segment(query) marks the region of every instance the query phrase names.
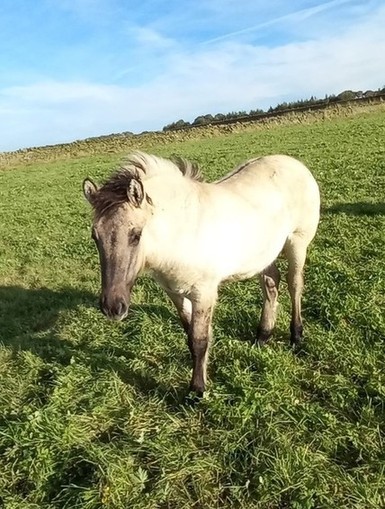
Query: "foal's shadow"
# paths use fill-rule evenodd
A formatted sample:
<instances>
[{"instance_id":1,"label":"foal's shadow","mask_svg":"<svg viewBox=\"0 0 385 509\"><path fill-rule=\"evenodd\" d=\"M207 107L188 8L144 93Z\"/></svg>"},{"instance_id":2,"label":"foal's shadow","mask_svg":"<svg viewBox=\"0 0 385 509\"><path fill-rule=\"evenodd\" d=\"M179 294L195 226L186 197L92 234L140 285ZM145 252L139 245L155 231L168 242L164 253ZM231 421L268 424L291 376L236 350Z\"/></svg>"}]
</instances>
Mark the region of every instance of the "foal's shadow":
<instances>
[{"instance_id":1,"label":"foal's shadow","mask_svg":"<svg viewBox=\"0 0 385 509\"><path fill-rule=\"evenodd\" d=\"M106 343L102 344L91 341L72 342L62 337L59 324L62 313L75 310L80 306L96 308L98 304L98 297L92 293L71 288L63 288L59 290L52 290L48 288L27 289L17 286L0 286L0 342L17 356L19 351L28 351L38 356L47 363L56 363L66 366L75 357L96 371L108 369L115 372L126 383L132 386L143 395L154 391L167 402L175 406L183 400L183 391L164 386L147 373L138 373L129 368L128 361L136 356L129 348L124 348L124 340L122 336L122 347ZM131 305L130 314L144 313L151 318L174 321L177 327L178 319L165 305ZM137 320L131 321L128 317L127 328L132 342L138 340L141 333Z\"/></svg>"},{"instance_id":2,"label":"foal's shadow","mask_svg":"<svg viewBox=\"0 0 385 509\"><path fill-rule=\"evenodd\" d=\"M112 370L126 383L143 395L154 394L159 397L171 408L175 410L183 404L188 391L188 379L183 386L171 386L152 376L150 368L139 372L131 368L129 361L138 357L138 353L125 346L125 334L129 335L131 344L141 341L141 322L144 315L155 321L169 321L174 329L179 329L180 336L186 339L186 358L182 360L189 366L190 358L187 346L187 339L174 309L165 305L135 304L131 306L128 320L122 330L121 346L114 345L84 338L79 342L72 342L62 336L60 318L64 313L73 311L80 307L93 308L98 307L98 296L92 293L68 287L57 290L47 288L27 289L16 286L0 286L0 342L13 352L16 357L20 351L29 351L46 362L68 366L74 357L96 372L102 370ZM224 337L253 343L258 319L258 310L251 314L245 310L237 310L236 318L224 308L214 319L216 341ZM287 333L275 330L273 342L287 339ZM156 361L164 364L176 361L166 356Z\"/></svg>"},{"instance_id":3,"label":"foal's shadow","mask_svg":"<svg viewBox=\"0 0 385 509\"><path fill-rule=\"evenodd\" d=\"M59 336L55 330L55 325L61 312L67 310L74 309L82 304L90 306L95 305L96 301L95 296L88 292L80 291L70 288L65 288L57 291L46 288L28 289L17 286L0 286L0 342L15 352L22 350L27 350L41 357L44 361L49 362L55 361L66 365L74 353L74 346Z\"/></svg>"}]
</instances>

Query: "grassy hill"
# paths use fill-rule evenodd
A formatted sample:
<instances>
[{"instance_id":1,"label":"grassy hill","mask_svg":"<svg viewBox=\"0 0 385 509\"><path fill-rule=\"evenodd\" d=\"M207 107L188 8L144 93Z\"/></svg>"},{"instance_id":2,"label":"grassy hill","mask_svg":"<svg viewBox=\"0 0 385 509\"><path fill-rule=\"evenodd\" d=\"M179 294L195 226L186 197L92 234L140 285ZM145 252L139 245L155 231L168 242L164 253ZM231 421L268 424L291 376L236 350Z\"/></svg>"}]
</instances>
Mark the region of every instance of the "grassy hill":
<instances>
[{"instance_id":1,"label":"grassy hill","mask_svg":"<svg viewBox=\"0 0 385 509\"><path fill-rule=\"evenodd\" d=\"M219 508L304 509L341 507L375 509L385 506L385 344L385 108L383 104L355 109L339 108L257 124L235 125L174 133L114 137L0 155L0 505L11 509ZM134 288L131 315L122 323L109 323L98 310L99 268L97 255L90 237L90 211L82 196L81 183L85 175L100 180L107 176L126 152L138 148L166 156L179 155L198 161L207 179L212 181L246 158L267 153L285 153L300 158L311 168L321 187L322 215L319 231L309 252L304 300L305 338L302 354L294 355L288 347L289 303L286 285L282 284L276 334L267 348L258 350L251 345L261 306L261 293L255 280L223 286L214 320L214 338L209 367L210 384L206 399L193 408L184 403L191 363L184 335L171 304L151 279L143 276Z\"/></svg>"}]
</instances>

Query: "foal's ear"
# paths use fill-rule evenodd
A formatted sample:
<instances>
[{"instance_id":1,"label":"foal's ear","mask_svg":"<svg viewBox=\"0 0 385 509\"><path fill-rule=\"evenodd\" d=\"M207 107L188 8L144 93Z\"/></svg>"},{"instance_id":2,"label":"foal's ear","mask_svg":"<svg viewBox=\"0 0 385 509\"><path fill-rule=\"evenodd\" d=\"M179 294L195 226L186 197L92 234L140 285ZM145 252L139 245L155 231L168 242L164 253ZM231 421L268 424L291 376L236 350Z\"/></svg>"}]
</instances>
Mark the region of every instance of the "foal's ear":
<instances>
[{"instance_id":1,"label":"foal's ear","mask_svg":"<svg viewBox=\"0 0 385 509\"><path fill-rule=\"evenodd\" d=\"M95 196L98 190L97 186L93 181L88 178L86 178L83 182L83 191L84 195L88 202L92 204Z\"/></svg>"},{"instance_id":2,"label":"foal's ear","mask_svg":"<svg viewBox=\"0 0 385 509\"><path fill-rule=\"evenodd\" d=\"M134 177L130 180L127 191L127 195L129 203L130 203L136 207L140 207L144 197L144 191L142 182L138 179Z\"/></svg>"}]
</instances>

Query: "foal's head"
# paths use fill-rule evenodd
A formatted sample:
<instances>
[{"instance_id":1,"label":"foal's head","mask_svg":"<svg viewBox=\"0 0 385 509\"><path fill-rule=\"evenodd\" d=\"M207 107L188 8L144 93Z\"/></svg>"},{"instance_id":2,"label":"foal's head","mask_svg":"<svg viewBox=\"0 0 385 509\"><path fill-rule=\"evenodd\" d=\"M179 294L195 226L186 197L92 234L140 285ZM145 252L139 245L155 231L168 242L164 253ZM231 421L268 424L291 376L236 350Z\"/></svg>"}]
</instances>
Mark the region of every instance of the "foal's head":
<instances>
[{"instance_id":1,"label":"foal's head","mask_svg":"<svg viewBox=\"0 0 385 509\"><path fill-rule=\"evenodd\" d=\"M129 170L120 170L107 181L100 189L89 179L85 179L83 183L83 193L94 209L94 218L92 228L92 237L96 243L100 259L102 287L100 299L100 308L107 317L114 320L122 320L127 314L129 305L131 289L144 263L142 244L142 232L150 212L151 199L145 194L142 182L137 172Z\"/></svg>"}]
</instances>

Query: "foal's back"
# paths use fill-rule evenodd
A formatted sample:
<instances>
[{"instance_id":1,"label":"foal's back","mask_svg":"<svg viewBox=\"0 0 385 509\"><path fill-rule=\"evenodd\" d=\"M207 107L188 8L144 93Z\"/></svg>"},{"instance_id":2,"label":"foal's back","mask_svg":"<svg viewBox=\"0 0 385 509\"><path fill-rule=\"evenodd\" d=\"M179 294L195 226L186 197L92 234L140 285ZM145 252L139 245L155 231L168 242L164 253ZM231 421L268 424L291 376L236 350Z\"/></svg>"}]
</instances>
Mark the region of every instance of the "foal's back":
<instances>
[{"instance_id":1,"label":"foal's back","mask_svg":"<svg viewBox=\"0 0 385 509\"><path fill-rule=\"evenodd\" d=\"M268 188L272 187L282 190L295 188L298 192L302 187L305 192L308 188L313 189L317 192L318 187L309 169L300 161L292 157L284 155L272 155L248 160L214 183L222 187L227 187L239 190L244 188L247 189L251 184L254 189L254 193L259 191L262 193Z\"/></svg>"},{"instance_id":2,"label":"foal's back","mask_svg":"<svg viewBox=\"0 0 385 509\"><path fill-rule=\"evenodd\" d=\"M292 157L284 155L269 155L247 161L219 180L215 182L216 186L233 192L254 205L259 209L264 209L267 216L276 212L281 214L286 213L292 217L297 226L301 225L305 228L316 229L319 218L320 199L318 185L308 168L300 161Z\"/></svg>"},{"instance_id":3,"label":"foal's back","mask_svg":"<svg viewBox=\"0 0 385 509\"><path fill-rule=\"evenodd\" d=\"M185 250L194 265L199 267L206 278L209 272L220 280L234 278L241 279L249 277L263 270L274 261L292 235L298 235L308 244L313 237L317 228L319 217L319 195L318 186L310 172L302 163L290 157L278 155L254 159L246 162L215 183L199 183L199 207L191 213L192 219L187 230L189 238L189 248Z\"/></svg>"}]
</instances>

